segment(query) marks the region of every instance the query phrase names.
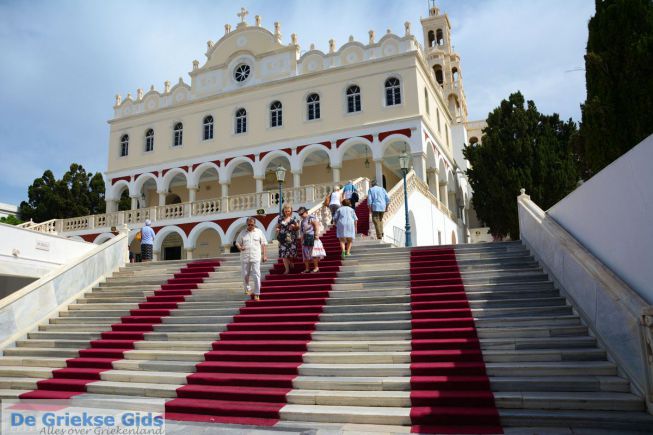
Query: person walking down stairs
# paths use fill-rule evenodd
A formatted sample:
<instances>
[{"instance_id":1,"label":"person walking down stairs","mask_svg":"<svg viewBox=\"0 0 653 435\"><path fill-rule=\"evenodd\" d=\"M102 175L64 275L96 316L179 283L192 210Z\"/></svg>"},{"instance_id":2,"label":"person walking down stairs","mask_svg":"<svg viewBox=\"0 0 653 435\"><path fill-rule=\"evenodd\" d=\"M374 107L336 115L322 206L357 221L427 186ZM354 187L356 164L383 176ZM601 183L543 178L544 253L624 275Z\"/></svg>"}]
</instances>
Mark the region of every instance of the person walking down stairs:
<instances>
[{"instance_id":1,"label":"person walking down stairs","mask_svg":"<svg viewBox=\"0 0 653 435\"><path fill-rule=\"evenodd\" d=\"M260 299L261 277L260 268L261 258L263 262L267 261L267 255L266 251L267 239L261 230L255 227L255 220L252 216L247 219L247 229L240 234L237 240L237 246L241 253L241 271L245 293L250 296L254 294L254 299L258 301ZM250 284L250 277L252 281L253 287Z\"/></svg>"},{"instance_id":2,"label":"person walking down stairs","mask_svg":"<svg viewBox=\"0 0 653 435\"><path fill-rule=\"evenodd\" d=\"M340 242L341 252L341 258L343 259L350 254L353 240L357 231L357 224L358 218L353 208L351 208L351 203L349 199L344 199L341 207L335 212L334 219L336 223L336 235Z\"/></svg>"}]
</instances>

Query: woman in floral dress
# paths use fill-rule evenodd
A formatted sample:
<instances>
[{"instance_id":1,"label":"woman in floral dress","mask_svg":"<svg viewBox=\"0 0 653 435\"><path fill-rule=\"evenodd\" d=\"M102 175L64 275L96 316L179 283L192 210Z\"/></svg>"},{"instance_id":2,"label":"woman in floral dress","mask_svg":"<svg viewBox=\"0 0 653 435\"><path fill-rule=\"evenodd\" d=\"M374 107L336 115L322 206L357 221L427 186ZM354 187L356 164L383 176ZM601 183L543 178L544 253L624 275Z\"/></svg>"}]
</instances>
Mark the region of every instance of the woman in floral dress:
<instances>
[{"instance_id":1,"label":"woman in floral dress","mask_svg":"<svg viewBox=\"0 0 653 435\"><path fill-rule=\"evenodd\" d=\"M277 218L277 225L275 230L277 234L277 239L279 243L279 258L282 258L285 269L283 273L285 275L289 273L292 260L297 257L297 232L299 228L299 222L292 215L292 206L287 204L282 207L282 215Z\"/></svg>"}]
</instances>

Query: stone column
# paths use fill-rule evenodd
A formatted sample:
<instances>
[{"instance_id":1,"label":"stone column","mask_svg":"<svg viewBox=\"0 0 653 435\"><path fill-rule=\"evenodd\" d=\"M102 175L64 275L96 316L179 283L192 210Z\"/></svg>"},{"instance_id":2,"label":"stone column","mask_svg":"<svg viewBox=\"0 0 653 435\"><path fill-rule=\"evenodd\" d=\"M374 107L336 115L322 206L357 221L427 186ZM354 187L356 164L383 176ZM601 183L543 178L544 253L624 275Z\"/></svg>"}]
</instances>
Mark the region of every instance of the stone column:
<instances>
[{"instance_id":1,"label":"stone column","mask_svg":"<svg viewBox=\"0 0 653 435\"><path fill-rule=\"evenodd\" d=\"M439 197L438 186L438 180L437 173L435 169L432 168L427 170L427 183L429 187L429 190L434 196Z\"/></svg>"},{"instance_id":2,"label":"stone column","mask_svg":"<svg viewBox=\"0 0 653 435\"><path fill-rule=\"evenodd\" d=\"M158 194L158 205L161 206L165 206L166 198L166 192L157 192Z\"/></svg>"},{"instance_id":3,"label":"stone column","mask_svg":"<svg viewBox=\"0 0 653 435\"><path fill-rule=\"evenodd\" d=\"M118 201L112 200L106 200L106 213L110 213L118 211Z\"/></svg>"},{"instance_id":4,"label":"stone column","mask_svg":"<svg viewBox=\"0 0 653 435\"><path fill-rule=\"evenodd\" d=\"M256 184L256 192L258 193L263 192L263 181L264 181L263 177L257 177L255 178Z\"/></svg>"},{"instance_id":5,"label":"stone column","mask_svg":"<svg viewBox=\"0 0 653 435\"><path fill-rule=\"evenodd\" d=\"M221 189L221 211L224 212L228 212L229 210L228 197L229 185L227 182L223 183L222 182L220 183Z\"/></svg>"},{"instance_id":6,"label":"stone column","mask_svg":"<svg viewBox=\"0 0 653 435\"><path fill-rule=\"evenodd\" d=\"M301 172L293 172L293 187L296 188L300 187L301 176Z\"/></svg>"},{"instance_id":7,"label":"stone column","mask_svg":"<svg viewBox=\"0 0 653 435\"><path fill-rule=\"evenodd\" d=\"M381 160L376 160L374 161L375 165L375 178L379 186L383 186L383 161Z\"/></svg>"},{"instance_id":8,"label":"stone column","mask_svg":"<svg viewBox=\"0 0 653 435\"><path fill-rule=\"evenodd\" d=\"M332 167L333 183L335 184L339 184L340 182L340 167Z\"/></svg>"},{"instance_id":9,"label":"stone column","mask_svg":"<svg viewBox=\"0 0 653 435\"><path fill-rule=\"evenodd\" d=\"M416 176L420 179L426 183L426 159L424 153L413 153L412 156L413 162L413 166Z\"/></svg>"},{"instance_id":10,"label":"stone column","mask_svg":"<svg viewBox=\"0 0 653 435\"><path fill-rule=\"evenodd\" d=\"M447 182L445 181L446 182L441 182L439 185L439 191L440 193L439 198L440 200L447 209L449 208L449 204L447 188Z\"/></svg>"},{"instance_id":11,"label":"stone column","mask_svg":"<svg viewBox=\"0 0 653 435\"><path fill-rule=\"evenodd\" d=\"M192 203L196 201L196 196L198 189L198 187L190 187L189 189L188 187L189 198L189 202L191 202Z\"/></svg>"},{"instance_id":12,"label":"stone column","mask_svg":"<svg viewBox=\"0 0 653 435\"><path fill-rule=\"evenodd\" d=\"M152 261L159 261L160 257L160 251L153 251L153 257Z\"/></svg>"},{"instance_id":13,"label":"stone column","mask_svg":"<svg viewBox=\"0 0 653 435\"><path fill-rule=\"evenodd\" d=\"M138 208L138 196L131 196L131 210L137 210Z\"/></svg>"},{"instance_id":14,"label":"stone column","mask_svg":"<svg viewBox=\"0 0 653 435\"><path fill-rule=\"evenodd\" d=\"M189 260L193 260L194 248L185 248L186 255L186 259Z\"/></svg>"}]
</instances>

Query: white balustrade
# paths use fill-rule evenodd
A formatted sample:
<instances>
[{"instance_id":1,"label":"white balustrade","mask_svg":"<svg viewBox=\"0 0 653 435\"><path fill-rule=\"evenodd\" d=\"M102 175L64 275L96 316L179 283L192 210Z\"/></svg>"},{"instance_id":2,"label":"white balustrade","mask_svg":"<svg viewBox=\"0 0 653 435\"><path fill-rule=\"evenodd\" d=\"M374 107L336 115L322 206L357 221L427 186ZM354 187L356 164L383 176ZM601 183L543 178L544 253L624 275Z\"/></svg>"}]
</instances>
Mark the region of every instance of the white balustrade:
<instances>
[{"instance_id":1,"label":"white balustrade","mask_svg":"<svg viewBox=\"0 0 653 435\"><path fill-rule=\"evenodd\" d=\"M202 216L214 214L219 213L221 209L221 199L218 198L214 199L202 200L192 203L192 215L197 216Z\"/></svg>"},{"instance_id":2,"label":"white balustrade","mask_svg":"<svg viewBox=\"0 0 653 435\"><path fill-rule=\"evenodd\" d=\"M89 216L85 216L66 219L54 219L43 223L25 222L21 227L36 231L51 233L69 232L96 229L103 231L126 224L134 225L141 224L148 219L153 222L169 220L195 216L206 216L229 212L249 211L262 208L266 210L279 205L278 189L270 191L229 196L225 198L215 198L148 208L114 212ZM332 183L319 184L282 189L283 201L295 204L305 204L317 201L317 215L325 225L330 222L330 211L321 209L323 199L332 191ZM366 195L369 185L369 180L360 177L354 183L361 196Z\"/></svg>"}]
</instances>

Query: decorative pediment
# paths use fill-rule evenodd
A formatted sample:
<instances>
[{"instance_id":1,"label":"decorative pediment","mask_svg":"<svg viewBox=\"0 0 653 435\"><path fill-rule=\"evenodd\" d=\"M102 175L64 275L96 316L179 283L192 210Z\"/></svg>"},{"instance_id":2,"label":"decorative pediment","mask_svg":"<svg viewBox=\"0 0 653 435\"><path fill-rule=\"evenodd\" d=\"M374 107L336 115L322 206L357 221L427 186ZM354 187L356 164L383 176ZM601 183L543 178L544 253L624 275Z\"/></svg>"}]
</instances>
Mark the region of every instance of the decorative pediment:
<instances>
[{"instance_id":1,"label":"decorative pediment","mask_svg":"<svg viewBox=\"0 0 653 435\"><path fill-rule=\"evenodd\" d=\"M245 53L257 58L280 51L294 51L294 47L282 45L277 39L274 34L262 27L249 27L249 26L228 33L208 49L206 55L207 61L196 73L216 68L220 68L230 63L233 58Z\"/></svg>"}]
</instances>

